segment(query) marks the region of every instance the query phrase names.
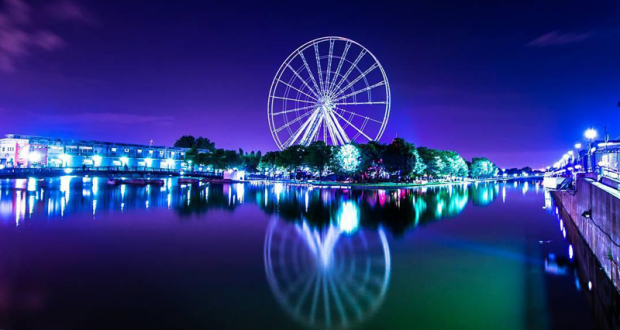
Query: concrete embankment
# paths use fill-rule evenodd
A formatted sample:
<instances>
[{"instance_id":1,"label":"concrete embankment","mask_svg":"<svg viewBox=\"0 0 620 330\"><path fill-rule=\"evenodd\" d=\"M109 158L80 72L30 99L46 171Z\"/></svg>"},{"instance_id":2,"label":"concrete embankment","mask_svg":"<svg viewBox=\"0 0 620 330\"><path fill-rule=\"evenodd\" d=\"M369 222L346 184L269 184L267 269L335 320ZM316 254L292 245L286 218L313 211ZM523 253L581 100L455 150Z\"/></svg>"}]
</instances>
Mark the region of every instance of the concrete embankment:
<instances>
[{"instance_id":1,"label":"concrete embankment","mask_svg":"<svg viewBox=\"0 0 620 330\"><path fill-rule=\"evenodd\" d=\"M585 241L601 264L604 270L616 289L620 292L620 270L618 266L620 262L620 191L605 184L596 181L590 178L579 177L576 182L576 189L551 191L551 195L559 206L564 208Z\"/></svg>"}]
</instances>

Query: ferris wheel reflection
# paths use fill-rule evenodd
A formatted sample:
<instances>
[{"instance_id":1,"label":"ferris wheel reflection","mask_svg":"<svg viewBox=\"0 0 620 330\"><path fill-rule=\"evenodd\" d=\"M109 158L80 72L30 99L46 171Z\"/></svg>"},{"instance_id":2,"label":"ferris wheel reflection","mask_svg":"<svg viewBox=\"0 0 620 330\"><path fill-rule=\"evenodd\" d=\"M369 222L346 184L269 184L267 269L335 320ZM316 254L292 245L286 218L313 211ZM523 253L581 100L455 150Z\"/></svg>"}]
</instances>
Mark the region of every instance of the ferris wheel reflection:
<instances>
[{"instance_id":1,"label":"ferris wheel reflection","mask_svg":"<svg viewBox=\"0 0 620 330\"><path fill-rule=\"evenodd\" d=\"M390 252L385 232L380 228L375 231L358 230L359 216L356 205L350 202L344 202L341 206L335 223L323 229L311 228L305 220L300 225L275 219L269 224L265 238L264 251L265 270L270 287L275 297L283 309L298 322L307 327L322 329L343 329L360 323L372 315L382 304L389 285L391 267Z\"/></svg>"}]
</instances>

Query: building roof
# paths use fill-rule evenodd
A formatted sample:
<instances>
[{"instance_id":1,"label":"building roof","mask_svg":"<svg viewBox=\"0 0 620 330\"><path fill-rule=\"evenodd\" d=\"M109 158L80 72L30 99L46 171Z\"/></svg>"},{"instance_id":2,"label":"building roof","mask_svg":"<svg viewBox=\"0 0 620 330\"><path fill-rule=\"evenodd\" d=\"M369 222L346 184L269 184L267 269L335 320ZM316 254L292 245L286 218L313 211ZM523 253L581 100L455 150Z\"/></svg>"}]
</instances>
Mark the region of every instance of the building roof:
<instances>
[{"instance_id":1,"label":"building roof","mask_svg":"<svg viewBox=\"0 0 620 330\"><path fill-rule=\"evenodd\" d=\"M120 147L135 147L149 149L149 148L162 149L170 149L185 150L189 150L189 148L172 147L160 146L153 146L137 144L125 143L108 142L104 141L90 140L84 140L70 139L56 138L37 136L30 135L12 134L7 134L4 136L8 139L21 139L34 140L40 143L62 143L66 144L87 145L102 145ZM200 150L203 151L208 151L206 150Z\"/></svg>"}]
</instances>

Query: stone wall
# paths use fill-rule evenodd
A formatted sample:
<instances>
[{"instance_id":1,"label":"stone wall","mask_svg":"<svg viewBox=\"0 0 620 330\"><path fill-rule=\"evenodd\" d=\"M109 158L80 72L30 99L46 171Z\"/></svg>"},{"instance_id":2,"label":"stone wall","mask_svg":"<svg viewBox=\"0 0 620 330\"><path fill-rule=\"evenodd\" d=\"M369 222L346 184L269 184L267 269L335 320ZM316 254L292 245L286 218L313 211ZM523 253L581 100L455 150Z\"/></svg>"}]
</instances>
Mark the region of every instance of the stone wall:
<instances>
[{"instance_id":1,"label":"stone wall","mask_svg":"<svg viewBox=\"0 0 620 330\"><path fill-rule=\"evenodd\" d=\"M563 207L570 216L574 224L578 229L581 235L601 264L603 268L617 290L620 291L620 270L618 266L620 262L620 194L617 190L589 178L579 177L576 183L576 190L551 191L551 194L559 207Z\"/></svg>"}]
</instances>

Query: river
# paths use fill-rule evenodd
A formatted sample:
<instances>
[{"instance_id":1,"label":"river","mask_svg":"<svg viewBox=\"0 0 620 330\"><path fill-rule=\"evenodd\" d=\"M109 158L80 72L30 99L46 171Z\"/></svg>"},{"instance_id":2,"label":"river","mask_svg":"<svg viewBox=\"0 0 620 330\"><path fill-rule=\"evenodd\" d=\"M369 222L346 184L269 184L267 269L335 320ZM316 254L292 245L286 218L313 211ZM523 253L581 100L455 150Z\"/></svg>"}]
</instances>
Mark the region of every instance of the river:
<instances>
[{"instance_id":1,"label":"river","mask_svg":"<svg viewBox=\"0 0 620 330\"><path fill-rule=\"evenodd\" d=\"M281 184L206 184L182 185L169 178L164 186L109 186L104 178L89 180L71 176L41 182L34 180L4 180L0 181L0 329L381 329L612 329L618 316L607 307L616 294L589 278L600 276L586 246L537 181L459 185L410 189L381 190L312 188Z\"/></svg>"}]
</instances>

